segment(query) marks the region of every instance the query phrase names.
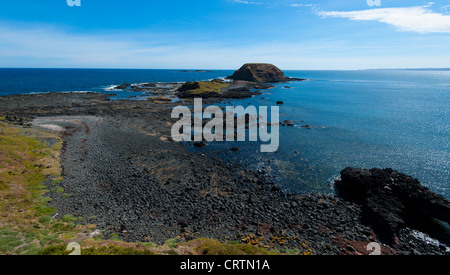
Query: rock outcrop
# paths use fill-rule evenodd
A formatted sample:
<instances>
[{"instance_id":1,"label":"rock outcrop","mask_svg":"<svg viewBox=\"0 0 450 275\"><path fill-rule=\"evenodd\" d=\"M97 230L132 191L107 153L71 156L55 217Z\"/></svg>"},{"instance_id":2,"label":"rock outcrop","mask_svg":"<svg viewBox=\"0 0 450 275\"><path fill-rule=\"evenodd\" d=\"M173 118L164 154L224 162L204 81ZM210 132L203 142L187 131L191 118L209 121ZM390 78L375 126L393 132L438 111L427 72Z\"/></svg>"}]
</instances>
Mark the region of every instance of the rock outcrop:
<instances>
[{"instance_id":1,"label":"rock outcrop","mask_svg":"<svg viewBox=\"0 0 450 275\"><path fill-rule=\"evenodd\" d=\"M247 83L244 84L234 83L231 84L216 80L210 81L187 82L177 89L177 96L180 98L194 98L198 97L205 98L248 98L261 93L252 91L255 86Z\"/></svg>"},{"instance_id":2,"label":"rock outcrop","mask_svg":"<svg viewBox=\"0 0 450 275\"><path fill-rule=\"evenodd\" d=\"M272 83L292 81L299 81L305 79L290 78L285 76L283 72L278 68L272 64L256 63L249 63L245 64L231 76L227 77L228 79L235 80L239 80L253 82L268 83Z\"/></svg>"},{"instance_id":3,"label":"rock outcrop","mask_svg":"<svg viewBox=\"0 0 450 275\"><path fill-rule=\"evenodd\" d=\"M12 125L17 125L29 127L31 126L30 121L31 123L31 118L19 116L11 115L6 115L6 118L5 116L4 121Z\"/></svg>"},{"instance_id":4,"label":"rock outcrop","mask_svg":"<svg viewBox=\"0 0 450 275\"><path fill-rule=\"evenodd\" d=\"M437 234L436 230L443 230L439 233L446 243L448 240L448 230L439 226L434 219L438 219L445 222L450 223L450 202L445 198L431 191L427 188L421 185L418 180L399 172L389 169L368 169L346 168L341 173L341 178L335 182L336 189L341 197L362 206L362 218L374 228L377 234L386 242L393 243L401 230L407 227L416 228L423 232L426 230L432 230L427 232L430 236Z\"/></svg>"}]
</instances>

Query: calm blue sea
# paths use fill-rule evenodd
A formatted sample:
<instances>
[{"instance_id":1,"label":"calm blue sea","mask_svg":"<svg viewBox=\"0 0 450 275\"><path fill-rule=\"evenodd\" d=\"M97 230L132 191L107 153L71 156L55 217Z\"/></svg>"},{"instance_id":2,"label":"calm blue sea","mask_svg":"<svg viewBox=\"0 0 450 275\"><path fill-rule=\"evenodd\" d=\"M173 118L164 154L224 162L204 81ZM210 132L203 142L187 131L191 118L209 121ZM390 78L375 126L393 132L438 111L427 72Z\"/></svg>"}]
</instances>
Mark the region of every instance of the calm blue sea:
<instances>
[{"instance_id":1,"label":"calm blue sea","mask_svg":"<svg viewBox=\"0 0 450 275\"><path fill-rule=\"evenodd\" d=\"M280 120L295 120L296 127L280 127L280 148L276 153L266 154L259 153L259 145L246 143L232 144L214 144L201 150L215 152L223 157L278 175L276 181L288 189L298 192L330 192L330 185L346 166L366 168L392 168L415 177L432 190L450 198L450 70L363 70L359 71L285 71L287 76L305 78L311 81L276 84L274 89L262 91L262 95L250 99L234 100L228 104L245 106L250 105L273 106L280 100L286 103L280 106ZM31 69L0 69L0 95L30 93L84 91L103 92L113 85L128 83L157 82L176 82L211 79L230 75L233 71L185 72L177 70L139 70ZM236 146L242 148L238 153L220 149ZM300 125L310 125L313 129L305 129ZM118 98L124 98L130 94L120 94Z\"/></svg>"}]
</instances>

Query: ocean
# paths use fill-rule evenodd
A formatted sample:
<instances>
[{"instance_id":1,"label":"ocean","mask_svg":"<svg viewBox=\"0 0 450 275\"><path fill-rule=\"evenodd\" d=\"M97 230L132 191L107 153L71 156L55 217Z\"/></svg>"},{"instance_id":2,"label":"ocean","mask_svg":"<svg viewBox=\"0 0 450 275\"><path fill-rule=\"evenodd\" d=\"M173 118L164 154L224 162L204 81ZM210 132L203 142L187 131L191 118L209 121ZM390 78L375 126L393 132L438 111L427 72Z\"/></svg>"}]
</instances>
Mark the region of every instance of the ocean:
<instances>
[{"instance_id":1,"label":"ocean","mask_svg":"<svg viewBox=\"0 0 450 275\"><path fill-rule=\"evenodd\" d=\"M260 91L263 93L252 98L227 101L223 105L232 106L276 106L277 101L285 102L280 107L280 120L293 120L295 127L280 127L280 147L276 153L259 153L259 145L252 143L215 143L202 149L190 148L216 154L231 162L235 162L276 175L275 181L286 189L296 193L332 192L331 184L345 167L376 168L391 168L417 178L422 184L445 197L450 198L450 70L425 69L421 70L371 70L349 71L285 71L286 76L310 79L307 81L275 84L275 88ZM141 99L145 95L134 92L117 93L110 90L112 86L127 83L162 82L180 82L212 79L231 75L233 71L227 70L201 71L164 70L86 69L0 69L0 95L57 92L94 92L111 93L113 100L127 99L130 95L139 96L132 99ZM240 147L240 151L232 152L223 148Z\"/></svg>"}]
</instances>

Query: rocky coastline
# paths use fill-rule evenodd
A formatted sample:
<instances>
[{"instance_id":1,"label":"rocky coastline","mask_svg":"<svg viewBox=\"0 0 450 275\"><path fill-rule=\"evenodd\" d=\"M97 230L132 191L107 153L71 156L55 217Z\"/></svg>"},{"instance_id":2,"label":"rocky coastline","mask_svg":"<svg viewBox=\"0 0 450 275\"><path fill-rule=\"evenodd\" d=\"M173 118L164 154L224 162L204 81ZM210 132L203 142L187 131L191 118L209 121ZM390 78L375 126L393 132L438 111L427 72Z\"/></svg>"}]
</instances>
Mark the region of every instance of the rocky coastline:
<instances>
[{"instance_id":1,"label":"rocky coastline","mask_svg":"<svg viewBox=\"0 0 450 275\"><path fill-rule=\"evenodd\" d=\"M372 253L373 243L378 244L381 254L449 254L450 241L448 228L439 225L436 219L449 223L449 201L421 186L417 180L392 170L345 168L335 184L337 193L333 195L318 194L300 195L287 192L275 184L271 174L266 171L252 171L196 149L203 147L205 143L177 143L170 138L170 130L175 120L171 118L171 108L182 105L191 106L193 97L201 96L210 104L224 99L248 97L257 94L252 90L271 88L270 82L283 82L291 80L274 66L265 64L246 64L231 77L231 82L216 80L206 82L122 84L113 88L147 92L152 95L148 100L109 100L110 94L86 93L57 93L7 96L0 98L0 115L8 123L25 127L37 127L59 132L63 139L61 159L63 181L59 183L65 193L50 191L50 205L56 209L59 217L70 214L86 223L95 224L106 238L114 235L127 242L152 242L160 244L172 238L184 241L205 237L227 242L244 243L281 251L289 249L320 255L358 254L365 255ZM293 126L293 121L284 121L281 126ZM231 151L238 151L239 147L233 147Z\"/></svg>"},{"instance_id":2,"label":"rocky coastline","mask_svg":"<svg viewBox=\"0 0 450 275\"><path fill-rule=\"evenodd\" d=\"M172 142L170 138L170 108L182 104L168 101L163 104L150 100L138 101L110 101L105 94L54 93L0 97L0 113L7 115L12 123L22 123L29 127L39 127L58 126L64 139L62 157L63 179L60 184L68 197L52 191L50 205L55 207L60 217L69 214L83 218L84 222L96 224L106 237L116 234L120 239L131 242L149 241L161 243L168 239L178 237L181 241L202 237L253 244L270 249L299 249L320 255L355 254L368 254L367 245L374 242L380 243L382 254L448 254L446 239L439 245L430 244L426 239L416 237L418 231L408 223L396 230L394 241L387 241L381 237L379 228L366 220L367 206L345 196L315 194L307 195L298 195L287 193L279 186L273 184L270 174L259 171L250 171L224 162L214 156L188 150L185 144Z\"/></svg>"}]
</instances>

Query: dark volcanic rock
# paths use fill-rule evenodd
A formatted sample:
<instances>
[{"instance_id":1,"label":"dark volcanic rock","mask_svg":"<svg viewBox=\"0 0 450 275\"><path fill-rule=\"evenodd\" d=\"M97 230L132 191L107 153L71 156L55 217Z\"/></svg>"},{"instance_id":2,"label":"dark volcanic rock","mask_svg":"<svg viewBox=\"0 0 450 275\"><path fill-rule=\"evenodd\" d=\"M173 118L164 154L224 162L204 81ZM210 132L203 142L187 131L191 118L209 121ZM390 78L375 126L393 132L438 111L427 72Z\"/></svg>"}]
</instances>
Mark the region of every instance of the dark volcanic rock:
<instances>
[{"instance_id":1,"label":"dark volcanic rock","mask_svg":"<svg viewBox=\"0 0 450 275\"><path fill-rule=\"evenodd\" d=\"M131 87L131 84L121 84L123 85L116 86L115 89L123 90L129 88L127 87Z\"/></svg>"},{"instance_id":2,"label":"dark volcanic rock","mask_svg":"<svg viewBox=\"0 0 450 275\"><path fill-rule=\"evenodd\" d=\"M436 225L432 218L435 218L448 223L450 222L450 202L442 196L434 193L427 188L421 185L418 180L406 175L390 169L372 169L368 170L353 168L346 168L341 173L341 179L336 181L336 187L340 196L348 200L362 205L362 215L364 220L373 226L378 234L386 241L392 243L401 230L407 227L415 227L422 231L427 230L437 230ZM447 232L443 229L444 236L439 236L447 240ZM425 232L431 235L441 234L437 232Z\"/></svg>"},{"instance_id":3,"label":"dark volcanic rock","mask_svg":"<svg viewBox=\"0 0 450 275\"><path fill-rule=\"evenodd\" d=\"M251 97L255 95L259 95L261 93L256 92L252 92L248 87L239 87L233 88L225 89L221 96L223 98L247 98Z\"/></svg>"},{"instance_id":4,"label":"dark volcanic rock","mask_svg":"<svg viewBox=\"0 0 450 275\"><path fill-rule=\"evenodd\" d=\"M249 63L245 64L231 76L228 77L228 79L255 82L269 83L284 82L292 80L301 80L299 79L295 79L286 77L282 71L278 68L272 64L256 63Z\"/></svg>"},{"instance_id":5,"label":"dark volcanic rock","mask_svg":"<svg viewBox=\"0 0 450 275\"><path fill-rule=\"evenodd\" d=\"M180 87L178 89L179 92L185 92L190 90L194 90L200 88L200 86L199 82L187 82Z\"/></svg>"},{"instance_id":6,"label":"dark volcanic rock","mask_svg":"<svg viewBox=\"0 0 450 275\"><path fill-rule=\"evenodd\" d=\"M25 126L29 126L31 124L29 124L31 120L30 118L18 116L12 115L8 115L5 117L5 121L10 124L17 125Z\"/></svg>"},{"instance_id":7,"label":"dark volcanic rock","mask_svg":"<svg viewBox=\"0 0 450 275\"><path fill-rule=\"evenodd\" d=\"M294 127L295 125L293 121L291 120L285 120L281 123L279 124L282 126L287 126Z\"/></svg>"},{"instance_id":8,"label":"dark volcanic rock","mask_svg":"<svg viewBox=\"0 0 450 275\"><path fill-rule=\"evenodd\" d=\"M198 141L200 142L194 142L193 145L198 148L202 148L206 146L206 144L202 141Z\"/></svg>"}]
</instances>

